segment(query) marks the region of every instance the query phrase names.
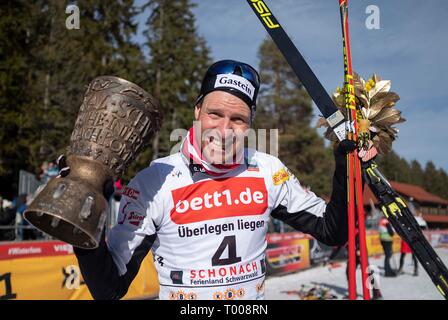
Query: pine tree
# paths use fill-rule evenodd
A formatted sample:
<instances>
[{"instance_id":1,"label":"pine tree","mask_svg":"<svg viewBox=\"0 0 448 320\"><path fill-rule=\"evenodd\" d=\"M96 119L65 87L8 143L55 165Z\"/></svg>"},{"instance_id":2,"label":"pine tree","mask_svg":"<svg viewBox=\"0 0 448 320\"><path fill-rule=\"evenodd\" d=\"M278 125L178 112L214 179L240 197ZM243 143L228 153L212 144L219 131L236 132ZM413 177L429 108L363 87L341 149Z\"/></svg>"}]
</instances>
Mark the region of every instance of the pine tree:
<instances>
[{"instance_id":1,"label":"pine tree","mask_svg":"<svg viewBox=\"0 0 448 320\"><path fill-rule=\"evenodd\" d=\"M192 126L194 102L199 92L201 81L210 62L209 51L203 38L197 35L194 16L192 10L194 6L190 0L171 1L167 0L150 0L143 6L143 10L152 10L146 24L147 29L144 33L146 38L146 45L150 50L151 58L147 70L147 86L151 87L151 91L161 103L162 107L164 120L161 130L154 140L152 147L145 150L134 167L138 169L148 165L150 160L162 156L168 155L171 149L178 141L170 142L170 134L173 129L181 128L186 129Z\"/></svg>"},{"instance_id":2,"label":"pine tree","mask_svg":"<svg viewBox=\"0 0 448 320\"><path fill-rule=\"evenodd\" d=\"M442 170L437 169L433 162L429 161L426 165L423 177L424 184L424 188L431 193L444 197L446 194L446 187L447 189L446 181L444 181Z\"/></svg>"},{"instance_id":3,"label":"pine tree","mask_svg":"<svg viewBox=\"0 0 448 320\"><path fill-rule=\"evenodd\" d=\"M447 200L448 200L448 175L443 169L439 169L439 174L441 182L441 189L438 195Z\"/></svg>"},{"instance_id":4,"label":"pine tree","mask_svg":"<svg viewBox=\"0 0 448 320\"><path fill-rule=\"evenodd\" d=\"M8 98L9 103L13 102L15 107L8 110L10 120L5 121L11 128L3 132L16 143L9 154L2 156L0 166L6 161L11 161L8 167L11 173L8 177L2 175L2 185L14 185L18 178L18 170L23 169L36 172L43 161L54 160L60 154L65 152L87 84L97 76L106 75L116 75L137 82L142 82L145 75L141 72L146 68L141 49L131 41L131 37L136 31L135 17L138 12L135 7L132 0L113 2L102 0L82 0L75 2L80 11L80 29L66 29L66 4L58 0L38 0L36 1L20 1L3 5L0 23L6 28L1 28L2 47L5 57L1 57L0 64L11 65L12 56L20 61L12 65L22 68L9 73L10 79L5 73L5 86L7 93L1 97L15 96L17 101Z\"/></svg>"},{"instance_id":5,"label":"pine tree","mask_svg":"<svg viewBox=\"0 0 448 320\"><path fill-rule=\"evenodd\" d=\"M411 168L410 169L412 174L412 178L411 183L419 186L423 187L424 183L424 176L423 178L424 172L421 165L417 160L413 160L410 165Z\"/></svg>"},{"instance_id":6,"label":"pine tree","mask_svg":"<svg viewBox=\"0 0 448 320\"><path fill-rule=\"evenodd\" d=\"M141 72L145 67L140 48L131 41L131 35L136 32L136 24L133 20L138 13L131 0L116 2L111 2L103 0L83 0L76 2L80 12L80 29L67 29L65 22L67 16L64 3L58 0L49 0L43 5L38 20L41 30L37 36L42 44L35 47L35 59L40 63L36 67L36 78L40 80L35 87L37 100L35 103L42 106L40 122L44 130L40 130L40 142L39 150L32 150L32 159L39 161L46 159L54 159L65 150L79 110L86 87L95 77L103 75L115 75L136 82L144 80Z\"/></svg>"},{"instance_id":7,"label":"pine tree","mask_svg":"<svg viewBox=\"0 0 448 320\"><path fill-rule=\"evenodd\" d=\"M378 164L380 167L382 172L389 180L406 183L412 183L412 176L411 169L409 163L405 159L400 157L395 151L392 151L386 155L380 156L378 158Z\"/></svg>"},{"instance_id":8,"label":"pine tree","mask_svg":"<svg viewBox=\"0 0 448 320\"><path fill-rule=\"evenodd\" d=\"M318 135L316 130L309 125L312 118L312 107L310 98L271 39L265 39L259 48L261 87L255 126L259 128L279 128L279 157L293 172L305 187L311 187L317 193L329 195L331 190L331 182L333 167L331 151L324 146L323 139Z\"/></svg>"},{"instance_id":9,"label":"pine tree","mask_svg":"<svg viewBox=\"0 0 448 320\"><path fill-rule=\"evenodd\" d=\"M30 100L28 89L30 80L29 73L29 65L31 58L28 50L30 38L29 31L31 27L32 17L31 7L23 0L21 1L1 1L0 6L0 127L0 194L11 198L17 188L18 173L20 169L27 167L26 144L21 137L25 127L30 119L27 115L26 110Z\"/></svg>"}]
</instances>

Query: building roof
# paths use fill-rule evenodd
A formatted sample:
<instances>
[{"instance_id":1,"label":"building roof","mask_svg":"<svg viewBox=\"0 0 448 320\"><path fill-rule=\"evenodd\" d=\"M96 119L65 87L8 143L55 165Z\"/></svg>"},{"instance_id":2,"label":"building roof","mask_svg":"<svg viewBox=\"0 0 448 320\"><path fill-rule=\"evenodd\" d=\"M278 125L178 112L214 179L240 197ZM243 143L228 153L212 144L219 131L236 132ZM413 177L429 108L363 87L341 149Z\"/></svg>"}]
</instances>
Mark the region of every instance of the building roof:
<instances>
[{"instance_id":1,"label":"building roof","mask_svg":"<svg viewBox=\"0 0 448 320\"><path fill-rule=\"evenodd\" d=\"M375 196L370 188L367 184L365 184L363 196L363 199L364 205L370 205L370 203L373 203L374 205L378 205L379 203L378 199Z\"/></svg>"},{"instance_id":2,"label":"building roof","mask_svg":"<svg viewBox=\"0 0 448 320\"><path fill-rule=\"evenodd\" d=\"M392 181L389 181L395 191L399 193L399 194L408 198L412 197L416 201L420 203L427 203L439 205L448 205L448 200L442 198L427 191L421 187L416 185L409 184ZM371 201L375 205L379 205L379 202L368 185L369 184L365 184L363 196L364 205L370 205ZM326 195L318 195L322 198L328 203L330 200L330 196Z\"/></svg>"},{"instance_id":3,"label":"building roof","mask_svg":"<svg viewBox=\"0 0 448 320\"><path fill-rule=\"evenodd\" d=\"M448 200L442 198L427 191L421 187L416 185L409 184L392 181L390 181L391 184L395 191L396 191L401 195L405 196L409 198L412 197L416 201L420 203L429 203L441 205L448 205ZM364 204L368 205L372 200L374 204L378 204L378 201L371 190L367 184L364 189Z\"/></svg>"},{"instance_id":4,"label":"building roof","mask_svg":"<svg viewBox=\"0 0 448 320\"><path fill-rule=\"evenodd\" d=\"M448 216L446 215L429 215L425 214L423 217L426 222L443 223L448 223Z\"/></svg>"},{"instance_id":5,"label":"building roof","mask_svg":"<svg viewBox=\"0 0 448 320\"><path fill-rule=\"evenodd\" d=\"M433 194L427 191L421 187L414 185L396 182L391 182L391 184L396 191L407 196L412 197L419 202L424 202L435 203L444 205L448 205L448 200Z\"/></svg>"}]
</instances>

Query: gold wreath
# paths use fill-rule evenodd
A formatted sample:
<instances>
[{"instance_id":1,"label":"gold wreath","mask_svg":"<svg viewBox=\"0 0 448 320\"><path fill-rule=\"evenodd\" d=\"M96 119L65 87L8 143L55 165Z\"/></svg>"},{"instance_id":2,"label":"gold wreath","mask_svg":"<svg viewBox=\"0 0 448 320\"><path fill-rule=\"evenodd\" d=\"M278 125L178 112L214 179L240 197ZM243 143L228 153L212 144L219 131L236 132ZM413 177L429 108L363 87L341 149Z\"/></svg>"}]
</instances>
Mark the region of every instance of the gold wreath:
<instances>
[{"instance_id":1,"label":"gold wreath","mask_svg":"<svg viewBox=\"0 0 448 320\"><path fill-rule=\"evenodd\" d=\"M370 138L380 154L386 154L392 150L392 143L397 137L399 130L392 125L406 121L401 115L401 111L395 108L395 105L400 98L398 94L390 91L391 87L391 80L383 80L376 74L366 81L356 73L354 73L354 81L358 118L366 119L370 121L369 131L372 138ZM345 94L344 89L337 88L332 97L336 105L345 116L347 115L347 109L345 103ZM325 119L322 117L318 120L317 127L328 127L324 137L332 141L339 141L329 126Z\"/></svg>"}]
</instances>

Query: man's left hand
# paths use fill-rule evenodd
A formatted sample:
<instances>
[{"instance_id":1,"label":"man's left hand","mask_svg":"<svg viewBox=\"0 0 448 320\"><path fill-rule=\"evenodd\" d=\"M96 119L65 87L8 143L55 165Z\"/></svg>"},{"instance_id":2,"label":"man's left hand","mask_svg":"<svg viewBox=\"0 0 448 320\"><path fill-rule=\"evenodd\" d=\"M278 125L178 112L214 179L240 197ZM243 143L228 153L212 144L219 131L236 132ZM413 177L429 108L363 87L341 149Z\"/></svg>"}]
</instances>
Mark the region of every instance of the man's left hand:
<instances>
[{"instance_id":1,"label":"man's left hand","mask_svg":"<svg viewBox=\"0 0 448 320\"><path fill-rule=\"evenodd\" d=\"M367 162L375 158L378 153L378 151L371 140L369 140L369 144L367 149L362 149L358 152L358 156L360 157L363 162Z\"/></svg>"},{"instance_id":2,"label":"man's left hand","mask_svg":"<svg viewBox=\"0 0 448 320\"><path fill-rule=\"evenodd\" d=\"M375 158L378 153L378 152L376 148L371 140L369 140L367 149L362 149L358 151L358 155L362 162L367 162ZM339 143L335 151L336 156L337 155L345 155L350 152L356 149L357 147L357 143L352 140L345 139Z\"/></svg>"}]
</instances>

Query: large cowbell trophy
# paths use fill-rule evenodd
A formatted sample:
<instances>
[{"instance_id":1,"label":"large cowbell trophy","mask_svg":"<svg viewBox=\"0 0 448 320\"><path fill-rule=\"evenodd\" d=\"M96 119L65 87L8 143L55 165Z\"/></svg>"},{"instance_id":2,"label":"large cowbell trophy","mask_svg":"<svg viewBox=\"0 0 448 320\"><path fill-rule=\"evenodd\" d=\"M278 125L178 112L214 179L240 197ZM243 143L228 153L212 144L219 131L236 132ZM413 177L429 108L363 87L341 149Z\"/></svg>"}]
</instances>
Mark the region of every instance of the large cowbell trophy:
<instances>
[{"instance_id":1,"label":"large cowbell trophy","mask_svg":"<svg viewBox=\"0 0 448 320\"><path fill-rule=\"evenodd\" d=\"M70 172L67 176L54 178L44 187L24 213L25 219L42 231L60 240L81 248L92 249L98 246L107 215L108 204L103 194L105 185L113 183L113 179L121 176L136 156L148 142L153 134L160 129L161 119L158 102L150 95L138 86L121 78L109 76L100 76L91 82L85 94L71 137L67 155L67 164L70 168Z\"/></svg>"}]
</instances>

